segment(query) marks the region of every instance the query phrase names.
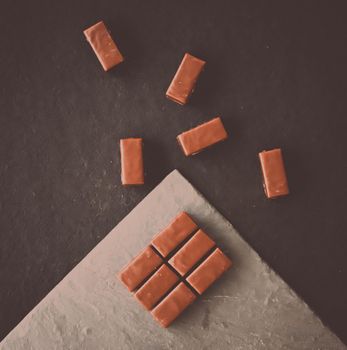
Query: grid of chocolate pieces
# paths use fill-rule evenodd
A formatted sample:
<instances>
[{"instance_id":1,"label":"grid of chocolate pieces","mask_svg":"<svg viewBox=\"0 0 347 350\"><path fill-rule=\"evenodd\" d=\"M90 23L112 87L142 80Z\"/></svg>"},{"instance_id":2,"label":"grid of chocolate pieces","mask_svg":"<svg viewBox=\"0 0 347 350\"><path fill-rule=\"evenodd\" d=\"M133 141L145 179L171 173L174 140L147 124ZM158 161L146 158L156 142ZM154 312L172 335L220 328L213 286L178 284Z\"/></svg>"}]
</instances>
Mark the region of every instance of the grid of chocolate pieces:
<instances>
[{"instance_id":1,"label":"grid of chocolate pieces","mask_svg":"<svg viewBox=\"0 0 347 350\"><path fill-rule=\"evenodd\" d=\"M216 245L214 241L202 230L198 226L186 212L181 212L166 228L152 238L151 243L126 266L120 272L118 277L139 302L147 309L161 326L168 327L187 307L225 272L231 267L232 262Z\"/></svg>"}]
</instances>

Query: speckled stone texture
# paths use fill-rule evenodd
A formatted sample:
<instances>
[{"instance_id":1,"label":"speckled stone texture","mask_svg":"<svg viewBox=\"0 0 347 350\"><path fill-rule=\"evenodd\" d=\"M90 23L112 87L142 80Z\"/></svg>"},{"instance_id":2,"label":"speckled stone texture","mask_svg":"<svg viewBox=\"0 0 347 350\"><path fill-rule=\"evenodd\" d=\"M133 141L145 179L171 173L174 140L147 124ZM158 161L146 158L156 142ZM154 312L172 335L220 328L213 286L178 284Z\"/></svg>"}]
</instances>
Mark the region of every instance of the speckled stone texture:
<instances>
[{"instance_id":1,"label":"speckled stone texture","mask_svg":"<svg viewBox=\"0 0 347 350\"><path fill-rule=\"evenodd\" d=\"M254 250L243 240L230 223L219 214L187 181L178 171L173 171L123 220L86 256L27 316L0 344L0 350L85 349L130 349L152 350L167 349L246 349L291 349L306 350L323 349L336 350L346 348L330 330L326 328L307 306L260 258ZM181 210L187 210L199 224L233 260L234 266L197 301L168 329L161 329L117 279L116 274L135 254L149 242L153 235L163 227Z\"/></svg>"}]
</instances>

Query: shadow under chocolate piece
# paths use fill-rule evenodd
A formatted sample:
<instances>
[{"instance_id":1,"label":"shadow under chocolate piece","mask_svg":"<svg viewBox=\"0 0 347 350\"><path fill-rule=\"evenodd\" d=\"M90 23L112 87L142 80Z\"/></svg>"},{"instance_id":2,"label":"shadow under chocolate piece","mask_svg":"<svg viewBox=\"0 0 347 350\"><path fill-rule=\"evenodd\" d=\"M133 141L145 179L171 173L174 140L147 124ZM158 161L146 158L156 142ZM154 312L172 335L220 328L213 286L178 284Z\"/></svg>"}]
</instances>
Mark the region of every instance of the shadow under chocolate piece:
<instances>
[{"instance_id":1,"label":"shadow under chocolate piece","mask_svg":"<svg viewBox=\"0 0 347 350\"><path fill-rule=\"evenodd\" d=\"M199 294L201 294L232 266L231 260L218 248L205 260L188 276L187 281Z\"/></svg>"},{"instance_id":2,"label":"shadow under chocolate piece","mask_svg":"<svg viewBox=\"0 0 347 350\"><path fill-rule=\"evenodd\" d=\"M108 31L104 23L101 21L84 31L85 37L92 47L102 66L105 71L109 71L108 70L122 62L124 59Z\"/></svg>"},{"instance_id":3,"label":"shadow under chocolate piece","mask_svg":"<svg viewBox=\"0 0 347 350\"><path fill-rule=\"evenodd\" d=\"M206 63L206 62L191 55L186 53L166 93L166 97L182 105L186 104L191 94L194 90L195 85L198 78Z\"/></svg>"},{"instance_id":4,"label":"shadow under chocolate piece","mask_svg":"<svg viewBox=\"0 0 347 350\"><path fill-rule=\"evenodd\" d=\"M118 276L119 278L128 289L130 291L134 290L159 266L163 263L162 259L154 251L149 245L126 266L121 271Z\"/></svg>"},{"instance_id":5,"label":"shadow under chocolate piece","mask_svg":"<svg viewBox=\"0 0 347 350\"><path fill-rule=\"evenodd\" d=\"M143 143L141 138L130 138L126 139L121 139L120 142L121 164L121 180L123 185L140 185L144 184L144 178L143 155Z\"/></svg>"},{"instance_id":6,"label":"shadow under chocolate piece","mask_svg":"<svg viewBox=\"0 0 347 350\"><path fill-rule=\"evenodd\" d=\"M224 140L227 139L228 135L225 129L220 117L216 117L211 120L181 134L177 136L178 143L179 143L185 155L188 156L193 155L198 153L204 149Z\"/></svg>"},{"instance_id":7,"label":"shadow under chocolate piece","mask_svg":"<svg viewBox=\"0 0 347 350\"><path fill-rule=\"evenodd\" d=\"M289 194L288 182L284 165L281 149L272 149L274 150L260 152L259 155L263 177L263 184L265 193L267 197L271 199Z\"/></svg>"}]
</instances>

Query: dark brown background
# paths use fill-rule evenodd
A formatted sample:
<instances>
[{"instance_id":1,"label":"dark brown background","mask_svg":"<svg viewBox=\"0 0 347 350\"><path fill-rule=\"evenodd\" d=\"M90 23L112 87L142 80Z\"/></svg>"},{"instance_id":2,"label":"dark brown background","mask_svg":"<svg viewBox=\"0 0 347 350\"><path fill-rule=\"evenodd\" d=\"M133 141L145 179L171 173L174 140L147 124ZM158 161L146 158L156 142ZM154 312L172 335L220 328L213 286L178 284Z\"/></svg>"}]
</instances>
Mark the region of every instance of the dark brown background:
<instances>
[{"instance_id":1,"label":"dark brown background","mask_svg":"<svg viewBox=\"0 0 347 350\"><path fill-rule=\"evenodd\" d=\"M2 0L0 15L0 101L1 105L0 166L0 287L0 339L4 336L172 169L177 168L234 224L243 236L343 340L347 343L347 273L346 262L347 240L346 186L347 170L346 159L347 101L346 97L347 45L346 2L328 1L134 1L16 1ZM229 140L208 150L193 158L185 158L176 143L175 136L182 131L217 115L221 115L231 135ZM265 200L262 189L257 152L272 147L283 147L291 191L290 197L272 201ZM164 98L165 91L185 51L207 60L207 67L188 106L182 107ZM139 188L124 188L120 185L118 138L132 135L145 137L147 184ZM126 59L125 63L108 73L104 73L81 31L101 19L106 22Z\"/></svg>"}]
</instances>

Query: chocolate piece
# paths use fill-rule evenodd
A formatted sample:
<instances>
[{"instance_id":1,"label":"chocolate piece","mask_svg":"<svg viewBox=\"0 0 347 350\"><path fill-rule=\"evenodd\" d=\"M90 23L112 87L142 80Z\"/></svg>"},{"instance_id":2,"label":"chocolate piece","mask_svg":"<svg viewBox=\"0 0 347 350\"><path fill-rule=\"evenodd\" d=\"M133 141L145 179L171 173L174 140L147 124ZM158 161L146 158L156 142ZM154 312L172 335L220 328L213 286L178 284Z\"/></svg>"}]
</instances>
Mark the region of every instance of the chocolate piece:
<instances>
[{"instance_id":1,"label":"chocolate piece","mask_svg":"<svg viewBox=\"0 0 347 350\"><path fill-rule=\"evenodd\" d=\"M206 62L191 55L186 53L166 93L166 97L182 105L186 104L190 95L193 91L195 85L199 75L201 72Z\"/></svg>"},{"instance_id":2,"label":"chocolate piece","mask_svg":"<svg viewBox=\"0 0 347 350\"><path fill-rule=\"evenodd\" d=\"M265 193L268 198L274 198L285 195L289 194L289 190L281 149L275 149L268 151L264 151L259 153L259 157L261 165L263 177L263 184Z\"/></svg>"},{"instance_id":3,"label":"chocolate piece","mask_svg":"<svg viewBox=\"0 0 347 350\"><path fill-rule=\"evenodd\" d=\"M126 139L120 139L121 165L121 179L123 185L140 185L144 184L143 156L142 145L142 138L130 138Z\"/></svg>"},{"instance_id":4,"label":"chocolate piece","mask_svg":"<svg viewBox=\"0 0 347 350\"><path fill-rule=\"evenodd\" d=\"M196 224L190 217L186 212L182 212L172 221L168 227L167 227L153 238L151 242L155 249L157 249L162 256L166 257L173 250L197 228Z\"/></svg>"},{"instance_id":5,"label":"chocolate piece","mask_svg":"<svg viewBox=\"0 0 347 350\"><path fill-rule=\"evenodd\" d=\"M146 283L136 292L135 297L147 310L151 310L160 299L167 292L173 287L178 280L177 274L172 271L167 265L162 265Z\"/></svg>"},{"instance_id":6,"label":"chocolate piece","mask_svg":"<svg viewBox=\"0 0 347 350\"><path fill-rule=\"evenodd\" d=\"M195 154L212 145L221 141L225 140L228 136L220 117L217 117L209 121L183 133L178 135L177 139L182 148L185 155L188 156Z\"/></svg>"},{"instance_id":7,"label":"chocolate piece","mask_svg":"<svg viewBox=\"0 0 347 350\"><path fill-rule=\"evenodd\" d=\"M84 34L88 42L89 42L98 58L105 71L107 71L118 64L122 62L124 59L113 40L108 31L104 23L101 21L89 28L84 31Z\"/></svg>"},{"instance_id":8,"label":"chocolate piece","mask_svg":"<svg viewBox=\"0 0 347 350\"><path fill-rule=\"evenodd\" d=\"M169 262L182 276L186 274L189 270L191 270L196 263L215 246L215 242L205 233L200 229L170 260Z\"/></svg>"},{"instance_id":9,"label":"chocolate piece","mask_svg":"<svg viewBox=\"0 0 347 350\"><path fill-rule=\"evenodd\" d=\"M153 309L151 313L156 320L162 327L167 327L197 298L192 291L183 283L180 283L170 294Z\"/></svg>"},{"instance_id":10,"label":"chocolate piece","mask_svg":"<svg viewBox=\"0 0 347 350\"><path fill-rule=\"evenodd\" d=\"M231 267L232 263L230 259L223 254L221 250L218 247L211 255L192 272L187 279L187 281L200 295L226 271Z\"/></svg>"},{"instance_id":11,"label":"chocolate piece","mask_svg":"<svg viewBox=\"0 0 347 350\"><path fill-rule=\"evenodd\" d=\"M154 251L149 245L125 267L119 274L119 278L131 292L138 287L141 282L155 270L158 266L162 264L162 259Z\"/></svg>"}]
</instances>

